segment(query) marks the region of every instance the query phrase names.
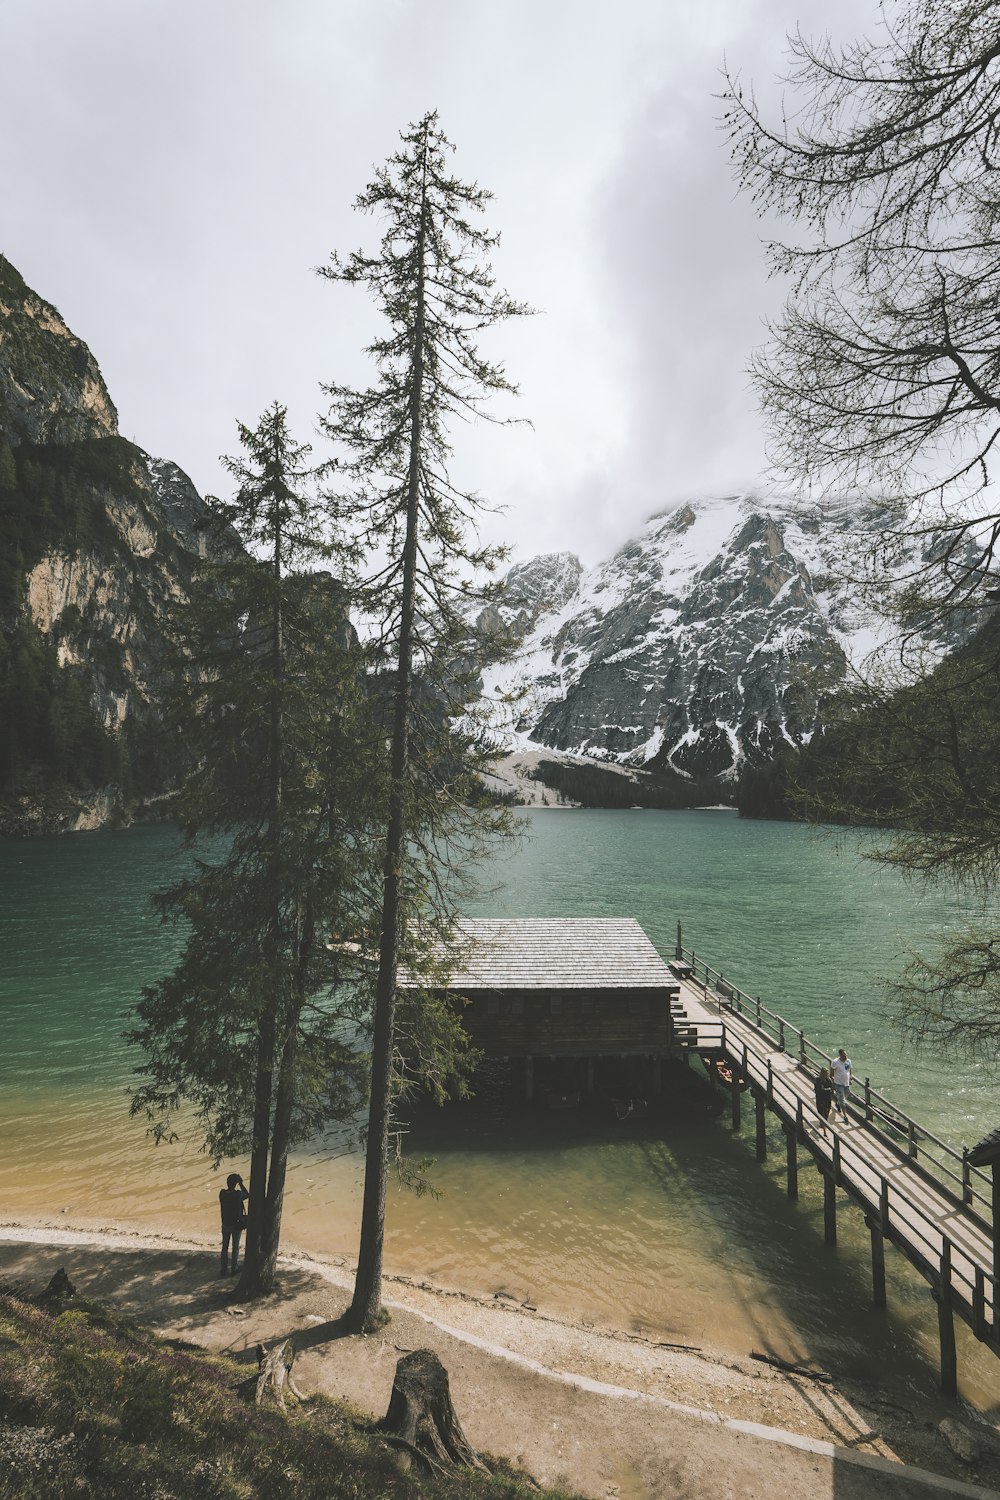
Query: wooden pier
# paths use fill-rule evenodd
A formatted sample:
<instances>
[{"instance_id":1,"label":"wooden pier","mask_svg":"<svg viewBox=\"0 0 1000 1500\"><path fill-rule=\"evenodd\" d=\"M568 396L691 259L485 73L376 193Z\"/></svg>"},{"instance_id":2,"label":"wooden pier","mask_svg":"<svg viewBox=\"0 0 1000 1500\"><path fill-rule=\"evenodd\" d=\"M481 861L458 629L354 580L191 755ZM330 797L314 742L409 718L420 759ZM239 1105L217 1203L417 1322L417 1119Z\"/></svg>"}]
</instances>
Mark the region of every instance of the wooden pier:
<instances>
[{"instance_id":1,"label":"wooden pier","mask_svg":"<svg viewBox=\"0 0 1000 1500\"><path fill-rule=\"evenodd\" d=\"M461 997L463 1027L488 1057L505 1058L522 1077L526 1101L536 1096L536 1064L576 1069L582 1081L567 1095L549 1096L550 1108L595 1097L597 1071L615 1065L643 1073L654 1096L663 1089L664 1064L673 1057L701 1058L716 1085L725 1073L734 1130L752 1111L758 1160L768 1153L767 1113L775 1115L783 1131L788 1197L797 1198L800 1157L807 1152L823 1175L825 1241L836 1245L839 1204L844 1195L860 1207L870 1232L873 1302L886 1306L885 1243L895 1245L930 1283L938 1311L942 1389L952 1395L958 1390L954 1316L966 1320L976 1337L1000 1356L1000 1130L972 1151L956 1151L865 1083L851 1086L847 1120L821 1121L815 1108L814 1077L832 1059L791 1023L737 987L683 945L680 926L673 957L663 959L635 919L463 919L451 946L437 954L446 975L439 993ZM419 987L420 981L401 972L400 985Z\"/></svg>"},{"instance_id":2,"label":"wooden pier","mask_svg":"<svg viewBox=\"0 0 1000 1500\"><path fill-rule=\"evenodd\" d=\"M875 1306L886 1306L884 1242L895 1245L931 1285L938 1312L942 1390L953 1396L958 1391L954 1315L964 1318L978 1338L1000 1356L997 1289L1000 1279L995 1231L995 1187L989 1176L971 1164L968 1151L956 1152L870 1087L851 1085L847 1121L818 1118L812 1079L831 1059L788 1022L728 981L682 945L679 935L674 961L668 961L681 989L673 1001L675 1042L690 1054L702 1056L711 1070L718 1059L727 1070L733 1129L740 1129L745 1105L752 1109L758 1160L767 1156L766 1114L771 1111L780 1121L785 1140L787 1193L797 1198L799 1153L808 1152L824 1178L824 1233L828 1245L837 1243L838 1194L846 1194L862 1211L871 1236L872 1292Z\"/></svg>"}]
</instances>

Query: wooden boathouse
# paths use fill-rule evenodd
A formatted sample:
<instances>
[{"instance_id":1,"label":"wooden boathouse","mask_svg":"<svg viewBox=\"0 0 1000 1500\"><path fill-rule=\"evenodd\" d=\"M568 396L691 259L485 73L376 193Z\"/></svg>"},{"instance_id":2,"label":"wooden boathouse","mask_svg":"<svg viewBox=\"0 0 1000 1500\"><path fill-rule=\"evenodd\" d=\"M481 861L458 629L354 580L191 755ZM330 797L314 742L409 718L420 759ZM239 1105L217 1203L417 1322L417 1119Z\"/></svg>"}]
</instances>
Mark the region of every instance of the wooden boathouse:
<instances>
[{"instance_id":1,"label":"wooden boathouse","mask_svg":"<svg viewBox=\"0 0 1000 1500\"><path fill-rule=\"evenodd\" d=\"M644 1063L656 1093L663 1059L678 1056L703 1066L715 1086L725 1077L734 1131L740 1130L744 1111L752 1111L758 1161L769 1153L767 1118L777 1119L784 1141L787 1194L796 1199L802 1158L812 1161L823 1181L824 1239L836 1246L838 1213L846 1202L860 1208L871 1237L872 1303L886 1306L885 1246L895 1246L928 1282L937 1307L942 1389L952 1396L958 1391L954 1316L967 1322L976 1338L1000 1357L1000 1129L971 1149L957 1150L902 1111L865 1079L851 1084L845 1121L822 1122L815 1111L813 1081L820 1068L832 1058L791 1022L753 998L684 946L679 925L675 952L665 961L634 919L471 919L461 922L455 946L439 956L451 972L443 991L464 997L463 1025L488 1056L508 1058L522 1073L526 1095L534 1095L536 1063L541 1059L574 1064L585 1072L587 1092L593 1092L595 1068L610 1059Z\"/></svg>"},{"instance_id":2,"label":"wooden boathouse","mask_svg":"<svg viewBox=\"0 0 1000 1500\"><path fill-rule=\"evenodd\" d=\"M677 1053L685 1023L675 1012L680 990L679 982L635 919L532 918L528 919L465 919L459 924L456 946L450 951L447 991L466 1000L461 1022L475 1044L489 1057L508 1059L521 1074L526 1098L534 1097L538 1061L576 1066L582 1091L593 1094L598 1065L610 1059L644 1065L645 1081L652 1093L659 1090L662 1059Z\"/></svg>"}]
</instances>

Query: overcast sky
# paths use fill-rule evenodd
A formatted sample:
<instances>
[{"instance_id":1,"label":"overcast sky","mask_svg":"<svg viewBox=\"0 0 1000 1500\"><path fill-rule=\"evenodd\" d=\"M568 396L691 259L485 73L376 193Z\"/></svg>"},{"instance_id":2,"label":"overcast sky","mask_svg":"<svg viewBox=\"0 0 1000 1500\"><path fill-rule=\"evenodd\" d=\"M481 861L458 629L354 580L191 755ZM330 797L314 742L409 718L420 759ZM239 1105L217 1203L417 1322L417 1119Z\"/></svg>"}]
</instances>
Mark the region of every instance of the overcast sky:
<instances>
[{"instance_id":1,"label":"overcast sky","mask_svg":"<svg viewBox=\"0 0 1000 1500\"><path fill-rule=\"evenodd\" d=\"M650 512L682 497L748 487L763 473L764 438L744 371L766 314L780 306L780 288L767 279L758 223L748 200L737 197L717 119L724 58L767 96L781 70L788 30L847 39L876 25L873 0L575 0L5 0L0 98L1 250L93 349L129 438L186 469L201 491L227 490L217 455L234 449L236 419L252 424L272 399L285 401L297 436L313 439L322 380L366 378L359 351L372 327L363 291L328 284L313 273L331 251L371 243L372 225L350 207L407 122L434 107L456 148L455 170L496 193L488 222L504 236L493 263L501 286L541 310L535 319L506 326L493 346L522 388L515 412L533 426L461 434L460 472L505 513L487 525L521 557L568 547L593 564L634 531Z\"/></svg>"}]
</instances>

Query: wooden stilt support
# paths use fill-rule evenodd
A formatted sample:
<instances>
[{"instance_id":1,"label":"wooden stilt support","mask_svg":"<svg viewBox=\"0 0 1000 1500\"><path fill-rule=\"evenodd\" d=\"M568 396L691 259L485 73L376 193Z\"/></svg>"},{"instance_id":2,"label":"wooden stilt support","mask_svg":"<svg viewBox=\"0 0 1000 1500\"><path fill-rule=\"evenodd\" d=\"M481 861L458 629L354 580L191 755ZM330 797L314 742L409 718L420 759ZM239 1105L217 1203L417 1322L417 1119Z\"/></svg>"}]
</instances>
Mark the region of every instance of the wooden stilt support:
<instances>
[{"instance_id":1,"label":"wooden stilt support","mask_svg":"<svg viewBox=\"0 0 1000 1500\"><path fill-rule=\"evenodd\" d=\"M739 1132L741 1125L741 1090L739 1072L734 1062L731 1068L731 1085L730 1085L732 1126L733 1132Z\"/></svg>"},{"instance_id":2,"label":"wooden stilt support","mask_svg":"<svg viewBox=\"0 0 1000 1500\"><path fill-rule=\"evenodd\" d=\"M586 1095L588 1100L593 1099L595 1090L595 1059L589 1056L586 1061Z\"/></svg>"},{"instance_id":3,"label":"wooden stilt support","mask_svg":"<svg viewBox=\"0 0 1000 1500\"><path fill-rule=\"evenodd\" d=\"M824 1228L825 1240L828 1245L834 1246L837 1242L836 1194L836 1183L834 1178L831 1174L824 1172L823 1176L824 1186Z\"/></svg>"},{"instance_id":4,"label":"wooden stilt support","mask_svg":"<svg viewBox=\"0 0 1000 1500\"><path fill-rule=\"evenodd\" d=\"M529 1055L525 1059L525 1097L526 1101L531 1102L534 1097L534 1060L533 1056Z\"/></svg>"},{"instance_id":5,"label":"wooden stilt support","mask_svg":"<svg viewBox=\"0 0 1000 1500\"><path fill-rule=\"evenodd\" d=\"M756 1144L756 1159L760 1162L765 1161L767 1156L766 1111L766 1103L764 1093L755 1089L754 1093L755 1109Z\"/></svg>"},{"instance_id":6,"label":"wooden stilt support","mask_svg":"<svg viewBox=\"0 0 1000 1500\"><path fill-rule=\"evenodd\" d=\"M655 1097L659 1098L662 1094L662 1058L658 1056L653 1059L653 1092ZM689 1053L691 1049L687 1049Z\"/></svg>"},{"instance_id":7,"label":"wooden stilt support","mask_svg":"<svg viewBox=\"0 0 1000 1500\"><path fill-rule=\"evenodd\" d=\"M982 1267L976 1266L975 1271L973 1306L973 1328L976 1338L983 1342L987 1339L989 1332L985 1310L985 1274Z\"/></svg>"},{"instance_id":8,"label":"wooden stilt support","mask_svg":"<svg viewBox=\"0 0 1000 1500\"><path fill-rule=\"evenodd\" d=\"M877 1215L865 1218L871 1234L873 1305L877 1308L885 1308L887 1304L886 1296L884 1238L881 1224Z\"/></svg>"},{"instance_id":9,"label":"wooden stilt support","mask_svg":"<svg viewBox=\"0 0 1000 1500\"><path fill-rule=\"evenodd\" d=\"M998 1327L997 1302L1000 1298L1000 1163L993 1163L991 1170L992 1174L993 1253L994 1329Z\"/></svg>"},{"instance_id":10,"label":"wooden stilt support","mask_svg":"<svg viewBox=\"0 0 1000 1500\"><path fill-rule=\"evenodd\" d=\"M791 1125L785 1124L784 1130L786 1145L786 1166L787 1194L789 1198L794 1201L798 1199L797 1142L796 1131Z\"/></svg>"},{"instance_id":11,"label":"wooden stilt support","mask_svg":"<svg viewBox=\"0 0 1000 1500\"><path fill-rule=\"evenodd\" d=\"M939 1282L935 1292L938 1308L941 1373L941 1389L945 1395L952 1397L957 1396L957 1358L954 1321L951 1297L951 1244L946 1240L944 1244L940 1264Z\"/></svg>"}]
</instances>

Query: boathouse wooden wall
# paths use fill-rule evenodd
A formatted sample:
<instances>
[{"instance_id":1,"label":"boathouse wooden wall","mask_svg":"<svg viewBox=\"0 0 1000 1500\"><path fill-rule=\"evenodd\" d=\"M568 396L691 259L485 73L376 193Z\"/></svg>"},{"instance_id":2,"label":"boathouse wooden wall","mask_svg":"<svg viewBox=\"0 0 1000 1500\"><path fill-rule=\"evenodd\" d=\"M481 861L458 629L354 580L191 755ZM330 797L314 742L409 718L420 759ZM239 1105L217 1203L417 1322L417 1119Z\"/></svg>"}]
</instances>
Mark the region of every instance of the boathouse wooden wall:
<instances>
[{"instance_id":1,"label":"boathouse wooden wall","mask_svg":"<svg viewBox=\"0 0 1000 1500\"><path fill-rule=\"evenodd\" d=\"M537 1057L595 1057L627 1053L649 1056L667 1053L672 1046L670 989L656 990L644 989L585 990L510 990L470 993L461 1011L462 1023L475 1045L491 1056L515 1058Z\"/></svg>"}]
</instances>

